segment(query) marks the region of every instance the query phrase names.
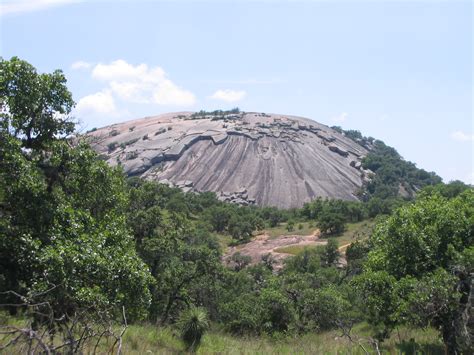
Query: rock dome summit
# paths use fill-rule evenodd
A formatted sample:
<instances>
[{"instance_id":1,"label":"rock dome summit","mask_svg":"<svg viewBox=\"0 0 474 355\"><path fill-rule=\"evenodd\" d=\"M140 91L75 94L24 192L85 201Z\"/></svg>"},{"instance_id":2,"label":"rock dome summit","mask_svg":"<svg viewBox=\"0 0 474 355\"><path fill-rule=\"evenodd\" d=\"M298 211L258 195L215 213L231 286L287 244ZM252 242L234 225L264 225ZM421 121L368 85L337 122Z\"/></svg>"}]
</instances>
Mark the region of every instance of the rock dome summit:
<instances>
[{"instance_id":1,"label":"rock dome summit","mask_svg":"<svg viewBox=\"0 0 474 355\"><path fill-rule=\"evenodd\" d=\"M356 142L331 128L310 119L288 115L232 111L217 111L210 113L201 111L197 113L185 112L163 114L111 125L91 131L87 135L94 149L106 159L110 165L121 165L128 175L157 181L189 191L201 192L214 191L220 200L246 205L274 206L282 208L299 207L317 197L325 197L356 201L356 192L369 177L371 172L362 168L361 160L371 148L368 142Z\"/></svg>"}]
</instances>

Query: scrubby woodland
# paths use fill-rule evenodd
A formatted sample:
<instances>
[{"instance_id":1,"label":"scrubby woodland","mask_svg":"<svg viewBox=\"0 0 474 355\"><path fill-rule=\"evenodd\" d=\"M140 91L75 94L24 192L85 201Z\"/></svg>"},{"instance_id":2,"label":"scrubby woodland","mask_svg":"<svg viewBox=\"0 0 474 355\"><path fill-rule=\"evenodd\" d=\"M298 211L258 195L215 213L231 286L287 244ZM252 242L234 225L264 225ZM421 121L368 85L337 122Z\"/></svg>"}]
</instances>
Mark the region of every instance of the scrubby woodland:
<instances>
[{"instance_id":1,"label":"scrubby woodland","mask_svg":"<svg viewBox=\"0 0 474 355\"><path fill-rule=\"evenodd\" d=\"M381 353L397 332L399 349L417 350L417 337L400 338L400 330L412 329L406 334L416 334L423 328L440 341L431 345L430 350L458 354L472 352L472 338L474 192L471 187L459 182L445 184L433 173L428 173L403 160L394 149L354 131L344 131L353 139L362 141L370 139L375 146L362 163L376 174L360 193L360 202L317 199L300 209L284 210L268 207L240 206L219 202L213 193L188 193L153 182L126 178L120 168L110 168L74 131L76 126L69 116L74 104L63 73L39 74L32 65L17 58L0 61L0 351L38 353L124 352L134 340L127 332L139 328L172 333L168 343L150 351L173 351L176 340L181 344L177 351L198 351L203 339L219 334L227 339L272 339L279 342L294 342L312 335L334 332L357 352ZM243 260L235 260L235 267L229 267L220 260L225 247L248 242L257 232L284 224L289 230L307 222L313 223L330 242L324 247L308 248L287 260L283 269L275 271L271 256L264 257L259 264L250 266ZM375 217L375 228L348 247L345 253L346 265L341 265L337 239L349 223L362 221Z\"/></svg>"}]
</instances>

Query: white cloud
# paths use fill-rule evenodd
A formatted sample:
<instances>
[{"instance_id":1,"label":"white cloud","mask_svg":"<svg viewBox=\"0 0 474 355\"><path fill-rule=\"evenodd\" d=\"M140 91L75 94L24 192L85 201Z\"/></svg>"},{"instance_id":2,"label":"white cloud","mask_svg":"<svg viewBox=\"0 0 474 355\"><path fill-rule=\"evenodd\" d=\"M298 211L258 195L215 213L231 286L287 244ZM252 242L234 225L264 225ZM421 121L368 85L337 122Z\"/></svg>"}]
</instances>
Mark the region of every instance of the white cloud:
<instances>
[{"instance_id":1,"label":"white cloud","mask_svg":"<svg viewBox=\"0 0 474 355\"><path fill-rule=\"evenodd\" d=\"M237 85L265 85L278 84L285 83L286 81L280 78L263 79L251 78L247 78L249 79L235 80L207 80L204 82L214 84Z\"/></svg>"},{"instance_id":2,"label":"white cloud","mask_svg":"<svg viewBox=\"0 0 474 355\"><path fill-rule=\"evenodd\" d=\"M451 134L451 138L454 140L462 142L473 141L474 141L474 134L469 134L462 131L456 131L452 133Z\"/></svg>"},{"instance_id":3,"label":"white cloud","mask_svg":"<svg viewBox=\"0 0 474 355\"><path fill-rule=\"evenodd\" d=\"M88 95L80 99L76 107L76 110L79 115L96 115L98 114L115 115L118 113L115 103L115 101L109 90L103 90L105 91L98 92L94 94Z\"/></svg>"},{"instance_id":4,"label":"white cloud","mask_svg":"<svg viewBox=\"0 0 474 355\"><path fill-rule=\"evenodd\" d=\"M217 90L214 94L210 96L211 99L220 100L227 102L236 102L241 100L246 96L246 92L242 90L243 91L238 91L227 89L222 90L221 88L221 90Z\"/></svg>"},{"instance_id":5,"label":"white cloud","mask_svg":"<svg viewBox=\"0 0 474 355\"><path fill-rule=\"evenodd\" d=\"M93 78L106 81L127 80L133 80L139 78L144 79L142 78L147 75L148 69L147 64L142 64L135 66L132 65L123 60L117 60L108 64L104 64L100 63L95 66L92 73ZM161 70L162 75L164 75L163 71Z\"/></svg>"},{"instance_id":6,"label":"white cloud","mask_svg":"<svg viewBox=\"0 0 474 355\"><path fill-rule=\"evenodd\" d=\"M194 94L188 91L181 89L169 80L166 80L160 84L153 94L153 99L155 103L165 105L167 104L172 105L178 105L189 106L193 105L196 101Z\"/></svg>"},{"instance_id":7,"label":"white cloud","mask_svg":"<svg viewBox=\"0 0 474 355\"><path fill-rule=\"evenodd\" d=\"M79 70L88 69L93 65L91 63L79 60L73 63L72 62L71 68L75 70Z\"/></svg>"},{"instance_id":8,"label":"white cloud","mask_svg":"<svg viewBox=\"0 0 474 355\"><path fill-rule=\"evenodd\" d=\"M346 112L342 112L342 113L336 116L331 118L332 121L336 123L342 123L346 121L347 119L348 114Z\"/></svg>"},{"instance_id":9,"label":"white cloud","mask_svg":"<svg viewBox=\"0 0 474 355\"><path fill-rule=\"evenodd\" d=\"M165 71L160 67L149 68L146 64L132 65L123 60L117 60L107 64L98 63L92 70L92 77L98 80L106 82L113 94L126 102L135 103L152 103L160 105L190 106L196 103L195 95L191 92L180 87L167 78Z\"/></svg>"},{"instance_id":10,"label":"white cloud","mask_svg":"<svg viewBox=\"0 0 474 355\"><path fill-rule=\"evenodd\" d=\"M36 11L55 6L81 2L81 0L12 0L8 1L3 1L0 5L0 16L14 13L18 13Z\"/></svg>"},{"instance_id":11,"label":"white cloud","mask_svg":"<svg viewBox=\"0 0 474 355\"><path fill-rule=\"evenodd\" d=\"M151 99L144 97L143 91L146 91L143 85L139 83L135 82L121 82L114 81L110 82L110 88L118 97L127 102L138 103L149 103Z\"/></svg>"}]
</instances>

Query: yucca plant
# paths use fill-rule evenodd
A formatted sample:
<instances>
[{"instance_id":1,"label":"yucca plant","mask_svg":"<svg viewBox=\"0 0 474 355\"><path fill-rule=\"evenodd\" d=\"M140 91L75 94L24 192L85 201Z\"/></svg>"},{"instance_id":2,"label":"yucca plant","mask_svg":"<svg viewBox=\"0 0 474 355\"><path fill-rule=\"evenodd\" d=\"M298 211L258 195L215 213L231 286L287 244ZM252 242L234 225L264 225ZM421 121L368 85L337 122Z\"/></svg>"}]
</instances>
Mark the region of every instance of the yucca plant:
<instances>
[{"instance_id":1,"label":"yucca plant","mask_svg":"<svg viewBox=\"0 0 474 355\"><path fill-rule=\"evenodd\" d=\"M202 337L209 326L208 316L206 310L200 307L193 306L188 309L183 311L180 315L177 324L181 334L181 337L186 346L188 351L195 352L200 345Z\"/></svg>"}]
</instances>

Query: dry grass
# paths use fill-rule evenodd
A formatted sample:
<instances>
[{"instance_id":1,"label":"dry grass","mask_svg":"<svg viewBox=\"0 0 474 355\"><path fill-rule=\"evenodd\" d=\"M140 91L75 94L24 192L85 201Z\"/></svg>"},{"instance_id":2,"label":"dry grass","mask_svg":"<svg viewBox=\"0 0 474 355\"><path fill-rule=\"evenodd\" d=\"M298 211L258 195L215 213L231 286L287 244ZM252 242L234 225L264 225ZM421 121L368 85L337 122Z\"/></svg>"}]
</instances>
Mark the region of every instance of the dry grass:
<instances>
[{"instance_id":1,"label":"dry grass","mask_svg":"<svg viewBox=\"0 0 474 355\"><path fill-rule=\"evenodd\" d=\"M341 337L340 331L331 331L320 333L314 333L298 336L291 336L280 334L272 336L250 337L236 337L215 329L205 334L202 344L197 354L364 354L362 348L356 343L351 343L347 338ZM123 338L123 354L185 354L185 349L176 332L171 327L160 327L150 324L136 324L128 327ZM443 354L444 347L436 331L432 329L423 330L405 327L397 330L380 347L383 354L417 353L428 354ZM362 344L371 354L375 353L367 339L370 332L366 324L357 324L352 333L353 339L360 339ZM109 353L112 342L102 341L98 349L98 353L103 354ZM1 324L13 324L20 325L23 321L9 317L0 317ZM17 346L0 351L3 354L16 354L25 353ZM92 353L95 345L91 343L84 348L84 353ZM4 339L0 334L0 344L4 343Z\"/></svg>"},{"instance_id":2,"label":"dry grass","mask_svg":"<svg viewBox=\"0 0 474 355\"><path fill-rule=\"evenodd\" d=\"M267 336L259 337L236 337L215 330L205 335L197 354L350 354L365 354L361 347L342 337L339 331L331 331L318 334L309 334L293 337L281 335L271 337ZM129 354L175 354L184 352L182 344L169 328L158 328L148 325L133 326L128 329L124 339L124 353ZM433 329L424 330L418 329L402 328L389 339L381 345L381 349L384 354L414 353L433 354L443 354L443 346L436 333ZM354 330L356 340L366 337L368 332L367 327L359 324ZM365 348L375 353L367 340L360 341ZM410 343L410 339L414 339L415 342Z\"/></svg>"}]
</instances>

